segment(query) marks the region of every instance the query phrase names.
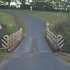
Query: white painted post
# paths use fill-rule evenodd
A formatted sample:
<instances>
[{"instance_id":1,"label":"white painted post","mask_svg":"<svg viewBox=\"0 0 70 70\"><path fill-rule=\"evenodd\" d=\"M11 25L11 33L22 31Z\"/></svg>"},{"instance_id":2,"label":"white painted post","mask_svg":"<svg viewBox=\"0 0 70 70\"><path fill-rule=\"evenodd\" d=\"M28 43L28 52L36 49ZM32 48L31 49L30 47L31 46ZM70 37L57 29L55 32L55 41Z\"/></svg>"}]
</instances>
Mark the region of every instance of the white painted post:
<instances>
[{"instance_id":1,"label":"white painted post","mask_svg":"<svg viewBox=\"0 0 70 70\"><path fill-rule=\"evenodd\" d=\"M2 29L2 25L0 25L0 29Z\"/></svg>"},{"instance_id":2,"label":"white painted post","mask_svg":"<svg viewBox=\"0 0 70 70\"><path fill-rule=\"evenodd\" d=\"M46 26L48 32L49 30L49 23L46 23Z\"/></svg>"},{"instance_id":3,"label":"white painted post","mask_svg":"<svg viewBox=\"0 0 70 70\"><path fill-rule=\"evenodd\" d=\"M20 28L20 37L22 37L22 28Z\"/></svg>"},{"instance_id":4,"label":"white painted post","mask_svg":"<svg viewBox=\"0 0 70 70\"><path fill-rule=\"evenodd\" d=\"M32 5L30 8L31 12L32 10Z\"/></svg>"}]
</instances>

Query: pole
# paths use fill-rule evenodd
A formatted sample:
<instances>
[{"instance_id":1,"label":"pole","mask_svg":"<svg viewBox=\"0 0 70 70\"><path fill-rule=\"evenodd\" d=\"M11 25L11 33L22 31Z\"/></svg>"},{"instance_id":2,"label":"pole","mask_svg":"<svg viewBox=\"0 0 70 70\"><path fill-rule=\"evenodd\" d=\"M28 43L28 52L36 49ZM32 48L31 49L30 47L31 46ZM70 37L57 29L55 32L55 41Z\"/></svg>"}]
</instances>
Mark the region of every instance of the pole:
<instances>
[{"instance_id":1,"label":"pole","mask_svg":"<svg viewBox=\"0 0 70 70\"><path fill-rule=\"evenodd\" d=\"M60 49L60 54L62 51L60 47Z\"/></svg>"},{"instance_id":2,"label":"pole","mask_svg":"<svg viewBox=\"0 0 70 70\"><path fill-rule=\"evenodd\" d=\"M59 15L59 13L60 15L62 8L57 15L58 17Z\"/></svg>"}]
</instances>

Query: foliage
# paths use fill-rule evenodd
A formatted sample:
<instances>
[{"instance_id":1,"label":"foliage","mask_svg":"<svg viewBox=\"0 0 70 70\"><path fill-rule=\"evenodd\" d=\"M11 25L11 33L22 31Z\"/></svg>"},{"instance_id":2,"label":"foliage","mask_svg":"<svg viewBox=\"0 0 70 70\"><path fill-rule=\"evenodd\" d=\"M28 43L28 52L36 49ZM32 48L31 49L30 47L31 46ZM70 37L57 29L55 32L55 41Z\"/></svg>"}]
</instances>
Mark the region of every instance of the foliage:
<instances>
[{"instance_id":1,"label":"foliage","mask_svg":"<svg viewBox=\"0 0 70 70\"><path fill-rule=\"evenodd\" d=\"M60 11L60 10L64 11L68 11L69 13L70 9L70 1L68 0L32 0L32 2L31 2L28 0L29 1L23 0L19 0L15 1L17 0L1 0L0 4L3 5L4 5L4 8L6 8L5 5L6 7L6 2L8 2L8 4L7 8L10 8L10 2L13 1L17 4L17 1L22 2L20 3L22 3L20 9L25 9L23 10L27 9L26 10L28 9L29 11L30 7L31 5L33 9L34 10L45 10L46 12L46 10L50 11L48 10L53 11ZM3 4L1 4L1 3L2 3ZM2 7L1 6L1 8L2 8Z\"/></svg>"},{"instance_id":2,"label":"foliage","mask_svg":"<svg viewBox=\"0 0 70 70\"><path fill-rule=\"evenodd\" d=\"M0 52L0 63L4 60L9 58L7 54L5 53L7 52L3 53Z\"/></svg>"},{"instance_id":3,"label":"foliage","mask_svg":"<svg viewBox=\"0 0 70 70\"><path fill-rule=\"evenodd\" d=\"M56 34L57 31L57 34L61 34L64 38L64 47L63 48L65 52L70 53L70 22L68 18L66 18L63 22L59 22L57 25L57 26L54 27L53 32L54 30ZM68 14L70 15L69 12ZM70 17L69 16L69 18L70 18Z\"/></svg>"},{"instance_id":4,"label":"foliage","mask_svg":"<svg viewBox=\"0 0 70 70\"><path fill-rule=\"evenodd\" d=\"M1 2L0 3L4 6L6 6L7 1L8 3L7 9L8 8L10 8L10 4L11 0L0 0Z\"/></svg>"}]
</instances>

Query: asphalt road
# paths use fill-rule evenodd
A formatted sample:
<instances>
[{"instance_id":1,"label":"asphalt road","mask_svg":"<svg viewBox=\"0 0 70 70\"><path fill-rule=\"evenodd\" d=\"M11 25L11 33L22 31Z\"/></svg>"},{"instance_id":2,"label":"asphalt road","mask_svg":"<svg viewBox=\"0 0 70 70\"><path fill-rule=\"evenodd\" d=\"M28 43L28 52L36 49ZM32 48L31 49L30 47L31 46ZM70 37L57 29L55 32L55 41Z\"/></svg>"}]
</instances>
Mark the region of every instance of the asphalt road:
<instances>
[{"instance_id":1,"label":"asphalt road","mask_svg":"<svg viewBox=\"0 0 70 70\"><path fill-rule=\"evenodd\" d=\"M70 66L65 62L55 56L50 49L44 38L43 32L45 27L46 27L46 22L45 22L42 20L38 18L34 17L33 16L21 13L9 11L7 10L0 10L1 11L14 15L22 19L26 24L26 36L21 43L19 47L20 48L15 49L17 50L9 54L11 57L12 58L5 61L0 64L0 70L70 70Z\"/></svg>"}]
</instances>

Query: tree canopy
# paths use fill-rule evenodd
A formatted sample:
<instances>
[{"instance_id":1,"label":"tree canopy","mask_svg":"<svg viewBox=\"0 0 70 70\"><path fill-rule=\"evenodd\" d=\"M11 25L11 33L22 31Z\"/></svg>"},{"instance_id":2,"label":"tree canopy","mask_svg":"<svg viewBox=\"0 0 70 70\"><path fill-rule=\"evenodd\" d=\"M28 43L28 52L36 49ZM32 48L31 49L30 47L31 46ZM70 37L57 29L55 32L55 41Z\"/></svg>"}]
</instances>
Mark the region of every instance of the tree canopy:
<instances>
[{"instance_id":1,"label":"tree canopy","mask_svg":"<svg viewBox=\"0 0 70 70\"><path fill-rule=\"evenodd\" d=\"M35 10L43 10L47 11L45 10L56 11L60 11L58 10L66 11L70 11L70 0L35 0L29 1L31 0L0 0L0 8L3 8L3 6L6 8L10 8L10 4L11 2L15 2L17 5L16 6L18 5L18 2L16 1L18 1L22 4L20 4L20 9L30 9L31 5L32 7L32 9ZM16 2L17 2L17 3L16 3Z\"/></svg>"}]
</instances>

